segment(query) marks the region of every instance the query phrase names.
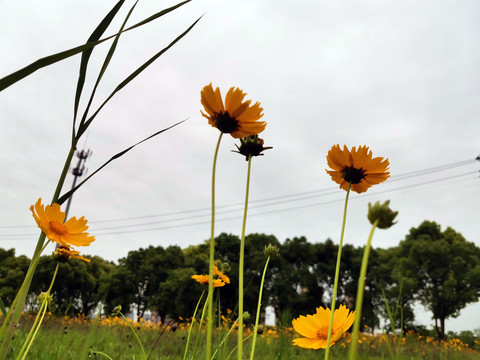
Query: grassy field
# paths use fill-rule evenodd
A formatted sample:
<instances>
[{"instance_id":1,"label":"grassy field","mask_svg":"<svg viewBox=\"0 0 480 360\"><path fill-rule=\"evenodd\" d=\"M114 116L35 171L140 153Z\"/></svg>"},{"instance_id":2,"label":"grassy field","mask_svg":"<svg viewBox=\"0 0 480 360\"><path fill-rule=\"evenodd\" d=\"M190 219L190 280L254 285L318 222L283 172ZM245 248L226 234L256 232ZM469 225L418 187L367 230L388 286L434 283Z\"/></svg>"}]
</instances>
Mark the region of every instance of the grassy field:
<instances>
[{"instance_id":1,"label":"grassy field","mask_svg":"<svg viewBox=\"0 0 480 360\"><path fill-rule=\"evenodd\" d=\"M137 341L130 328L121 318L108 318L100 320L95 331L92 331L92 321L80 318L61 318L49 316L45 321L29 353L28 359L50 360L81 359L82 353L89 354L89 359L144 359ZM398 338L388 338L382 334L363 333L360 337L360 359L457 359L480 359L480 353L458 339L453 338L441 343L435 341L432 337L408 334L398 342ZM183 359L188 324L180 323L170 326L159 326L142 323L132 323L145 349L146 356L151 360ZM291 328L270 328L264 330L263 334L258 337L254 358L264 360L276 360L299 359L306 360L323 358L323 350L309 350L292 346L291 342L295 335ZM236 333L232 332L222 344L231 325L225 321L216 334L218 352L214 359L227 359L236 344ZM27 317L24 323L17 333L9 358L14 359L24 341L33 320ZM203 335L193 331L190 343L191 352L190 359L202 359L204 355L202 347ZM349 335L332 348L334 359L347 359ZM245 341L244 349L245 359L250 357L251 337ZM245 332L246 337L252 333L248 327ZM473 346L478 348L478 341L474 341ZM236 359L236 353L232 353L231 359Z\"/></svg>"}]
</instances>

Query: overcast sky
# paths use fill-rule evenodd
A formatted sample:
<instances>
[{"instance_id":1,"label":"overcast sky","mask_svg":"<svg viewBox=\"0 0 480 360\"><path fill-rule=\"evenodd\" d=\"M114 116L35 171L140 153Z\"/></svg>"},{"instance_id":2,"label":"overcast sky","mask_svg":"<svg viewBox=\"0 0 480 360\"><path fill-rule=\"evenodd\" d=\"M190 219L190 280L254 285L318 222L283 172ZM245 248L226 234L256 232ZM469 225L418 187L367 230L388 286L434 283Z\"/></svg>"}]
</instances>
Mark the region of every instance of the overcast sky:
<instances>
[{"instance_id":1,"label":"overcast sky","mask_svg":"<svg viewBox=\"0 0 480 360\"><path fill-rule=\"evenodd\" d=\"M333 144L371 147L374 156L388 157L392 178L360 195L353 192L349 206L345 242L363 246L370 228L366 215L368 202L391 200L391 207L399 212L397 226L375 232L373 247L393 247L425 219L438 222L443 228L450 226L480 247L479 203L479 156L480 54L480 3L476 1L345 1L211 0L192 2L150 24L122 36L112 62L97 93L93 108L97 108L121 81L203 15L196 28L125 88L102 110L79 145L94 152L85 164L90 174L113 155L149 135L187 117L188 121L140 146L107 167L74 195L69 216L86 216L97 241L81 252L115 261L139 247L198 244L209 238L209 216L212 157L218 133L201 115L200 90L211 82L225 94L230 86L237 86L248 93L247 98L261 102L268 126L262 134L266 145L275 147L253 161L247 233L274 234L280 241L302 235L312 242L320 242L330 238L338 242L345 194L325 173L327 152ZM28 207L40 197L49 202L69 148L74 96L80 58L77 56L38 71L0 94L0 195L0 246L30 256L39 235ZM116 1L4 1L0 2L0 73L2 77L38 59L83 43ZM222 140L217 171L217 235L223 231L240 235L247 165L243 157L233 152L235 140L227 135ZM458 319L447 321L447 331L480 328L480 304L469 306ZM176 2L140 0L128 24L135 23ZM85 94L89 94L109 45L100 45L93 53ZM132 3L128 3L107 33L117 30ZM69 190L74 177L69 175L64 189ZM424 313L424 324L433 323Z\"/></svg>"}]
</instances>

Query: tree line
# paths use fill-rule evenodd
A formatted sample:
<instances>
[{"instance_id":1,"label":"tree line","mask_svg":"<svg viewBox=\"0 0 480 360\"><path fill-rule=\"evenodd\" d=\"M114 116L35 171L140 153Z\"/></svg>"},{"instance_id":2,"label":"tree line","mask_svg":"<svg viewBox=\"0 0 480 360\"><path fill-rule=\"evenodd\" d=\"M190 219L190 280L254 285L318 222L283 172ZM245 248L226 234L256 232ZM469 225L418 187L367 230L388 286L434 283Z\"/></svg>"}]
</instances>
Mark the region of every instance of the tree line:
<instances>
[{"instance_id":1,"label":"tree line","mask_svg":"<svg viewBox=\"0 0 480 360\"><path fill-rule=\"evenodd\" d=\"M389 324L386 304L402 316L396 316L395 328L414 329L413 303L419 301L432 313L438 337L442 339L445 335L445 319L457 316L467 304L478 301L480 297L480 248L451 228L442 231L440 225L430 221L425 221L416 228L412 228L398 246L385 249L377 248L371 251L365 289L362 324L372 328L379 327L381 319ZM62 264L53 288L54 301L51 307L56 314L73 316L79 313L89 316L102 304L107 315L118 304L124 309L134 309L141 318L147 310L154 310L164 319L167 315L174 318L191 316L204 289L191 278L193 274L208 274L208 242L183 248L176 246L152 246L131 251L116 264L96 256L90 257L91 263L75 260ZM279 255L271 260L266 275L262 305L274 305L278 318L288 326L292 318L315 310L319 306L328 307L331 299L338 245L329 239L320 243L309 243L305 237L295 237L280 243L274 235L252 234L246 236L244 282L245 286L244 307L250 314L255 314L258 299L260 279L266 260L263 250L269 243L279 248ZM231 283L217 290L217 300L222 309L236 310L238 295L238 263L240 240L236 235L223 233L216 237L215 259L225 267ZM6 305L11 303L25 275L29 262L27 256L15 256L15 249L5 250L0 248L0 297ZM358 280L364 247L343 245L338 300L350 308L354 307ZM40 258L26 306L34 310L37 296L49 286L56 264L51 255L45 255Z\"/></svg>"}]
</instances>

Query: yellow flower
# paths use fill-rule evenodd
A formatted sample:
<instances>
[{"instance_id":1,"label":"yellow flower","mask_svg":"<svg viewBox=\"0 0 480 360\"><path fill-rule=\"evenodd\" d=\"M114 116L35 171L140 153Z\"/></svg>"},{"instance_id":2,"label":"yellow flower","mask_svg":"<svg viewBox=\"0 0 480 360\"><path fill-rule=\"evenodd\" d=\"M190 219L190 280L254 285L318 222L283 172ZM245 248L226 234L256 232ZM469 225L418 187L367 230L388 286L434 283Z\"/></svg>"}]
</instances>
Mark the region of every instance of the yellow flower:
<instances>
[{"instance_id":1,"label":"yellow flower","mask_svg":"<svg viewBox=\"0 0 480 360\"><path fill-rule=\"evenodd\" d=\"M193 275L190 277L203 285L208 285L209 283L209 275L207 274L205 275ZM220 279L214 279L213 282L213 287L223 287L225 284L225 282Z\"/></svg>"},{"instance_id":2,"label":"yellow flower","mask_svg":"<svg viewBox=\"0 0 480 360\"><path fill-rule=\"evenodd\" d=\"M358 193L362 193L368 190L373 185L378 184L386 180L391 175L388 171L389 161L380 157L372 158L372 153L367 146L359 146L358 150L354 146L350 152L346 146L341 150L340 145L333 145L327 155L327 160L328 166L333 170L326 170L328 174L332 177L332 180L339 184L341 189L347 191L350 183L352 190Z\"/></svg>"},{"instance_id":3,"label":"yellow flower","mask_svg":"<svg viewBox=\"0 0 480 360\"><path fill-rule=\"evenodd\" d=\"M67 261L71 260L72 257L86 262L90 262L90 260L79 255L81 251L77 251L67 245L59 245L57 249L55 250L54 255L56 255L60 257L65 259Z\"/></svg>"},{"instance_id":4,"label":"yellow flower","mask_svg":"<svg viewBox=\"0 0 480 360\"><path fill-rule=\"evenodd\" d=\"M83 217L77 220L75 216L65 222L65 212L60 211L60 205L56 204L44 206L41 202L41 197L35 205L30 207L33 216L38 226L52 242L56 242L62 245L88 246L95 240L95 236L89 236L89 233L85 232L88 229L87 220Z\"/></svg>"},{"instance_id":5,"label":"yellow flower","mask_svg":"<svg viewBox=\"0 0 480 360\"><path fill-rule=\"evenodd\" d=\"M258 121L263 115L262 113L263 109L258 101L251 107L251 100L243 101L246 94L238 88L231 87L228 92L225 98L225 106L218 87L214 90L211 83L202 89L201 94L201 102L205 109L206 113L201 111L202 115L207 118L210 125L217 128L223 133L230 133L233 138L243 138L251 135L253 136L262 132L266 126L266 122L262 121Z\"/></svg>"},{"instance_id":6,"label":"yellow flower","mask_svg":"<svg viewBox=\"0 0 480 360\"><path fill-rule=\"evenodd\" d=\"M331 312L329 308L318 307L314 315L301 316L297 319L292 320L292 324L296 332L305 337L299 338L293 340L293 344L303 348L319 349L321 348L325 349L327 346L327 339L330 316ZM353 324L355 317L355 312L350 312L348 308L344 305L342 305L334 312L334 316L330 346L336 343L342 336Z\"/></svg>"},{"instance_id":7,"label":"yellow flower","mask_svg":"<svg viewBox=\"0 0 480 360\"><path fill-rule=\"evenodd\" d=\"M224 283L229 284L230 284L230 279L224 273L220 271L216 265L213 265L214 275L218 276Z\"/></svg>"}]
</instances>

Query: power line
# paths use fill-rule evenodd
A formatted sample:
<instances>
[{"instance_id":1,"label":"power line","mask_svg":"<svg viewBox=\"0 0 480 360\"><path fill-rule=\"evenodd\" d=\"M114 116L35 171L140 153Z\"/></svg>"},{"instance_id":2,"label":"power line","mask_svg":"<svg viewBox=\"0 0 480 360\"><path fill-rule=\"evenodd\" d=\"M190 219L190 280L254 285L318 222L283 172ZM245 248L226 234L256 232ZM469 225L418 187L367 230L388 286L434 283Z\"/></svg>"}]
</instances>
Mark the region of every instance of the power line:
<instances>
[{"instance_id":1,"label":"power line","mask_svg":"<svg viewBox=\"0 0 480 360\"><path fill-rule=\"evenodd\" d=\"M294 198L289 202L306 200L315 197L319 197L337 194L339 189L334 187L295 193L260 199L250 201L250 209L285 203L282 201L274 201L276 200ZM388 183L431 174L468 165L475 163L478 159L470 159L409 172L393 176L388 179ZM120 222L160 217L165 217L179 215L184 215L206 211L210 211L209 207L203 208L160 214L104 220L89 221L92 224L96 224L114 222ZM216 206L216 210L234 207L243 206L243 202L229 204ZM176 221L207 216L208 214L203 215L194 215L183 218L175 219L169 219L163 221L165 222ZM1 229L14 228L35 228L35 225L25 225L15 226L10 225L8 226L0 226ZM162 221L155 222L120 226L121 227L126 227L147 225L156 224ZM218 214L228 213L238 211L238 209L220 211ZM255 205L256 203L271 202L267 204ZM114 228L120 228L118 226Z\"/></svg>"},{"instance_id":2,"label":"power line","mask_svg":"<svg viewBox=\"0 0 480 360\"><path fill-rule=\"evenodd\" d=\"M191 217L177 219L161 220L156 222L140 224L136 224L121 226L100 229L96 229L96 236L124 234L155 231L176 228L187 227L206 224L210 222L208 220L193 223L191 222L184 224L176 224L154 228L144 229L128 230L108 232L102 232L103 230L107 230L123 228L130 228L139 226L152 225L175 222L183 220L190 220ZM478 173L477 171L473 171L441 178L435 179L435 182L430 181L426 181L394 188L389 190L377 191L375 193L363 194L351 199L356 200L388 193L402 191L426 185L432 186L450 180ZM293 207L275 209L257 213L251 213L249 217L282 212L291 211L335 203L344 202L344 198L336 199ZM19 234L5 235L1 234L0 237L14 237L18 240L28 240L23 237L28 237L30 238L34 235L28 234ZM238 215L233 217L217 219L218 222L223 222L238 219L242 216ZM219 215L230 212L232 212L232 210L216 213ZM209 214L194 216L196 217L202 217L209 216ZM282 203L287 203L291 201L285 201ZM233 210L234 211L239 211L243 209ZM339 193L338 188L335 193Z\"/></svg>"}]
</instances>

